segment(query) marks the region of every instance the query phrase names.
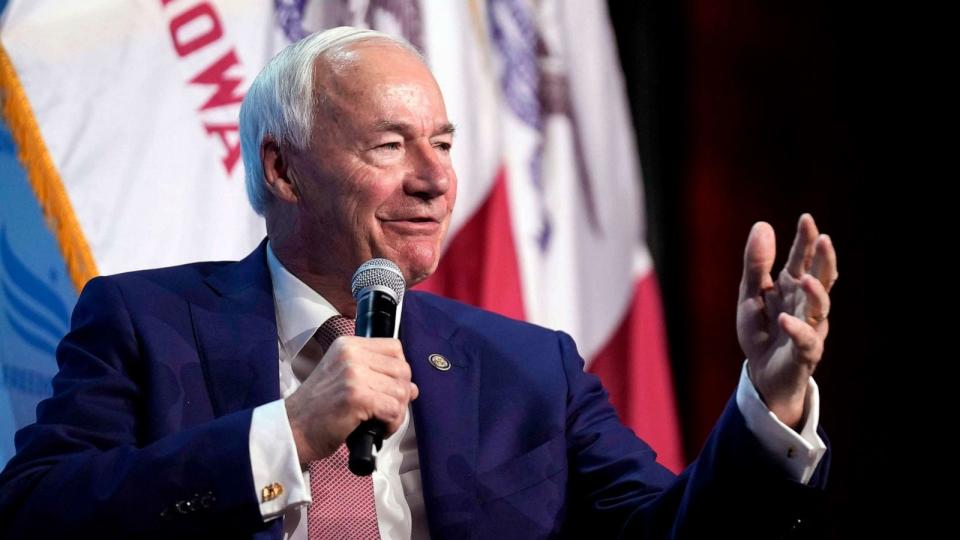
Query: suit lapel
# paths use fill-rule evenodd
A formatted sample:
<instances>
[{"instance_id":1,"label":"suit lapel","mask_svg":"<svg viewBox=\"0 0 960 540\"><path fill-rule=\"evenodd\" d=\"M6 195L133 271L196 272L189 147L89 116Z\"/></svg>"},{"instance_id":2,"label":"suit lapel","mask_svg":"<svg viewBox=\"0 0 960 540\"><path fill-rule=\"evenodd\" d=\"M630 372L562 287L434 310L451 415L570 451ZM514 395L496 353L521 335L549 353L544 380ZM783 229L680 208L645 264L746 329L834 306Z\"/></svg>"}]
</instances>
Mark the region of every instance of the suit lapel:
<instances>
[{"instance_id":1,"label":"suit lapel","mask_svg":"<svg viewBox=\"0 0 960 540\"><path fill-rule=\"evenodd\" d=\"M425 304L417 293L407 293L400 330L404 353L412 369L414 382L419 386L420 396L412 405L415 425L424 498L432 537L437 538L474 536L473 523L478 513L476 473L479 423L479 356L457 338L457 328L443 312ZM430 361L430 356L440 354L451 364L448 370L437 369Z\"/></svg>"},{"instance_id":2,"label":"suit lapel","mask_svg":"<svg viewBox=\"0 0 960 540\"><path fill-rule=\"evenodd\" d=\"M203 301L191 302L190 307L195 336L215 412L219 416L239 410L256 406L279 398L277 331L271 281L265 255L266 239L256 250L243 260L223 267L208 277L206 282L217 294L211 298L208 294Z\"/></svg>"}]
</instances>

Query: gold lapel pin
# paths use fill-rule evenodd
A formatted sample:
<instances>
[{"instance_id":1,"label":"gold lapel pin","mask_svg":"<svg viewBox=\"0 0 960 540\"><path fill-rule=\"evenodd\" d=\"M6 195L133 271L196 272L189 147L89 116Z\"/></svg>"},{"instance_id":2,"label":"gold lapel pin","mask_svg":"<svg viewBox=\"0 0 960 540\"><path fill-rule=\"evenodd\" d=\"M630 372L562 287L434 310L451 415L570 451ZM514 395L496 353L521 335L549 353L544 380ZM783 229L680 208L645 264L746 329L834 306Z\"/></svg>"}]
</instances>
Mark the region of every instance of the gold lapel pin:
<instances>
[{"instance_id":1,"label":"gold lapel pin","mask_svg":"<svg viewBox=\"0 0 960 540\"><path fill-rule=\"evenodd\" d=\"M431 354L428 359L428 360L433 367L441 371L447 371L451 369L451 363L443 356L439 354Z\"/></svg>"}]
</instances>

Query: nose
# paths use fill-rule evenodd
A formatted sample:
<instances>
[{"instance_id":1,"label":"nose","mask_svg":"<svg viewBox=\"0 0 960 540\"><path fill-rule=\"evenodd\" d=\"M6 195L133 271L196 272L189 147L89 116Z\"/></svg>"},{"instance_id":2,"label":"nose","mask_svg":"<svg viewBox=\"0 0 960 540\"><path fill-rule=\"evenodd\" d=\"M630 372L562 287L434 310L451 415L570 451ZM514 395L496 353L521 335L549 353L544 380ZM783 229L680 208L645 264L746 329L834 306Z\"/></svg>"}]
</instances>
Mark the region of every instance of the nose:
<instances>
[{"instance_id":1,"label":"nose","mask_svg":"<svg viewBox=\"0 0 960 540\"><path fill-rule=\"evenodd\" d=\"M428 200L444 195L451 187L451 176L449 165L449 156L444 150L435 147L427 141L417 145L415 151L411 153L411 171L408 175L405 184L405 189L408 194Z\"/></svg>"}]
</instances>

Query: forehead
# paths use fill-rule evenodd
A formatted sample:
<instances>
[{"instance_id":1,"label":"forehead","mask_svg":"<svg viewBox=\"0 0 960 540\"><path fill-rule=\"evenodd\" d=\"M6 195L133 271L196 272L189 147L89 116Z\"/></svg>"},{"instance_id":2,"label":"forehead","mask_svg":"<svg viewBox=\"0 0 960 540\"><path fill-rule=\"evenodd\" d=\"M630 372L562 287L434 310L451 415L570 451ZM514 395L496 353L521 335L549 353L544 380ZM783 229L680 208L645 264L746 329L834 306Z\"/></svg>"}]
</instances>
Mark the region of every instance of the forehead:
<instances>
[{"instance_id":1,"label":"forehead","mask_svg":"<svg viewBox=\"0 0 960 540\"><path fill-rule=\"evenodd\" d=\"M420 58L399 45L388 41L371 41L354 44L345 50L333 52L317 59L314 74L315 90L321 102L335 109L349 108L372 114L383 112L378 110L384 106L406 105L420 113L438 114L446 120L443 99L436 81L427 67Z\"/></svg>"}]
</instances>

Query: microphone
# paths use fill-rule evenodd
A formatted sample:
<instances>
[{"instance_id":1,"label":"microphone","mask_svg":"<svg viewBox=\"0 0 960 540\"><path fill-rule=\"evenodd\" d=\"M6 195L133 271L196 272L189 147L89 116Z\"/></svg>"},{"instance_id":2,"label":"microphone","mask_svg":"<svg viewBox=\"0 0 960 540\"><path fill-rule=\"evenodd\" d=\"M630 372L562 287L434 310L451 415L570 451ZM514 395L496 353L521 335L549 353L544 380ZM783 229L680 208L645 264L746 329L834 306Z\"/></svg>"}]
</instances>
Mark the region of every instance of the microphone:
<instances>
[{"instance_id":1,"label":"microphone","mask_svg":"<svg viewBox=\"0 0 960 540\"><path fill-rule=\"evenodd\" d=\"M355 327L355 335L365 337L393 337L397 313L397 307L402 299L405 288L405 280L398 266L391 261L381 258L374 258L362 264L353 275L351 288L353 295L357 302L357 313ZM380 450L386 428L381 420L372 419L363 422L347 437L346 442L349 452L348 469L358 476L369 476L376 468L376 461L373 455L373 446Z\"/></svg>"}]
</instances>

